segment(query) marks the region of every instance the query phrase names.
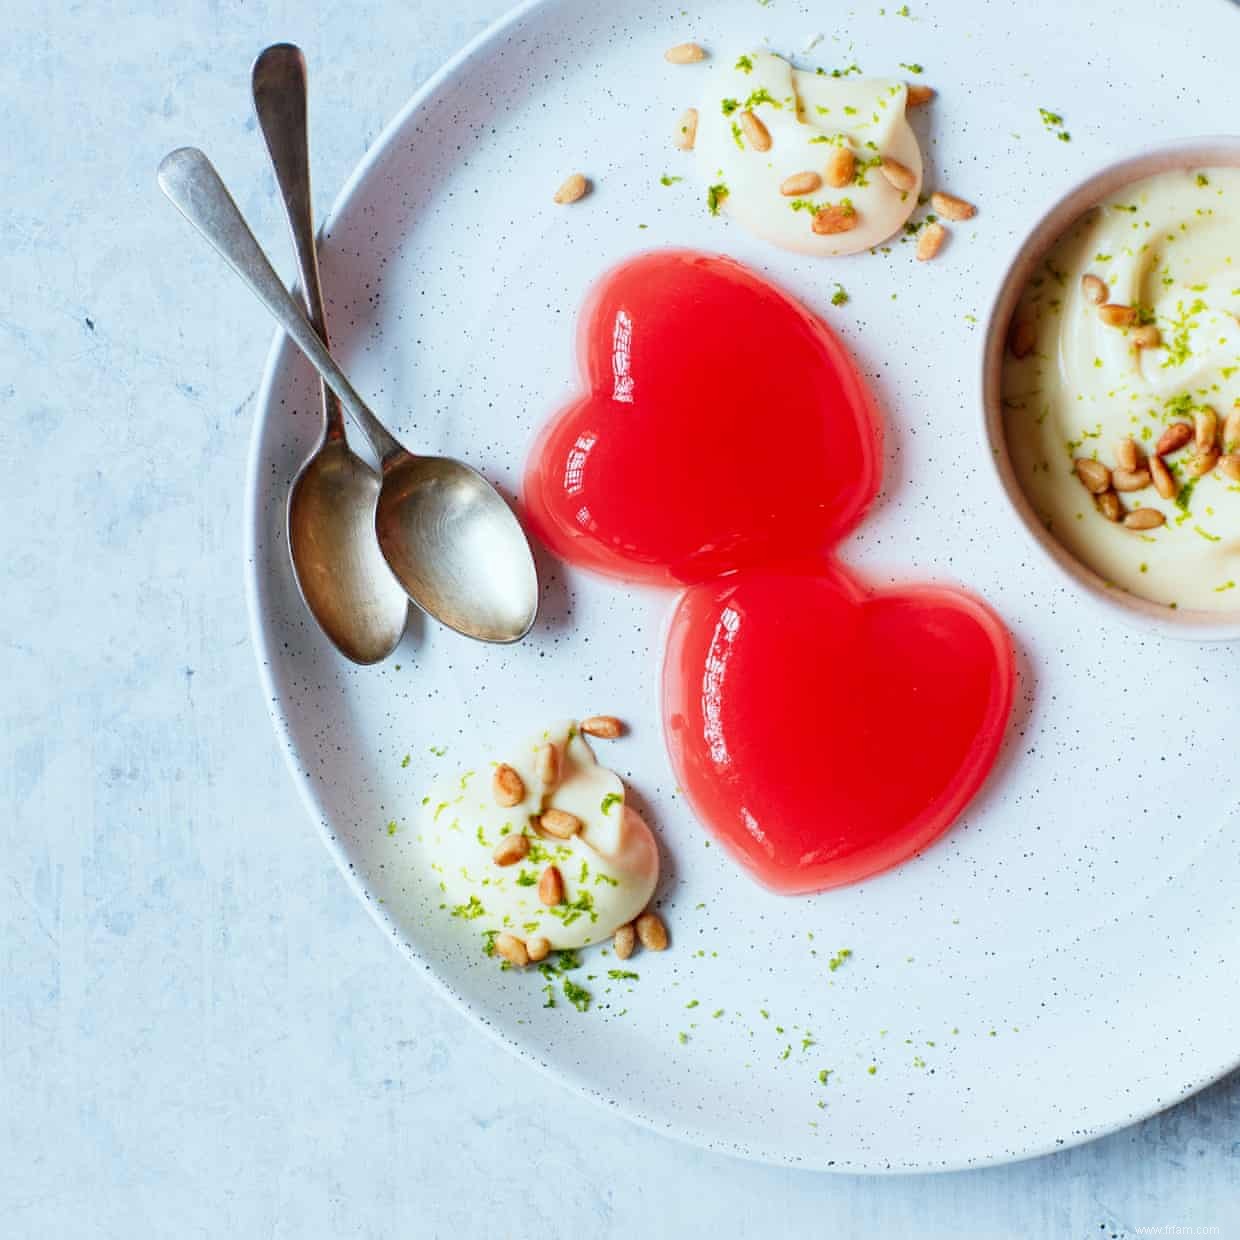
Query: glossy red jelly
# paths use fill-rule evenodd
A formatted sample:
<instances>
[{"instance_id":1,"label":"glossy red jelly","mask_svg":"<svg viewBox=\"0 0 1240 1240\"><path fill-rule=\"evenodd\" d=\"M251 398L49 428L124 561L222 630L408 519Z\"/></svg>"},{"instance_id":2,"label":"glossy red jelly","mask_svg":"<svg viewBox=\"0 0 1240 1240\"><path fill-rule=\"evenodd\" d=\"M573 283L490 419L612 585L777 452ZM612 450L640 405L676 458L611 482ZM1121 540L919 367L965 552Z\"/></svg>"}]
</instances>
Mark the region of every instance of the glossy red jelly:
<instances>
[{"instance_id":1,"label":"glossy red jelly","mask_svg":"<svg viewBox=\"0 0 1240 1240\"><path fill-rule=\"evenodd\" d=\"M705 580L730 570L796 554L825 551L857 523L879 488L882 432L873 401L845 349L825 325L794 300L734 261L683 250L644 254L612 270L595 288L581 316L579 352L585 391L550 421L533 449L525 478L524 501L532 528L553 551L582 567L625 580L675 585Z\"/></svg>"},{"instance_id":2,"label":"glossy red jelly","mask_svg":"<svg viewBox=\"0 0 1240 1240\"><path fill-rule=\"evenodd\" d=\"M523 499L533 528L554 551L578 566L624 580L688 588L674 614L663 673L664 725L676 775L700 819L758 879L781 892L809 892L858 880L905 860L945 830L977 791L995 760L1012 702L1014 674L1011 644L999 619L973 598L940 586L871 593L830 556L835 544L863 515L880 485L881 431L877 411L851 360L824 324L782 292L730 260L681 251L641 255L604 276L585 307L579 342L585 392L552 418L535 445L527 469Z\"/></svg>"},{"instance_id":3,"label":"glossy red jelly","mask_svg":"<svg viewBox=\"0 0 1240 1240\"><path fill-rule=\"evenodd\" d=\"M780 892L807 892L857 881L906 860L944 832L980 787L997 755L1014 695L1013 652L1004 626L986 606L955 590L930 586L870 594L839 566L801 572L747 572L687 591L673 618L664 670L664 724L676 775L697 815L759 880Z\"/></svg>"}]
</instances>

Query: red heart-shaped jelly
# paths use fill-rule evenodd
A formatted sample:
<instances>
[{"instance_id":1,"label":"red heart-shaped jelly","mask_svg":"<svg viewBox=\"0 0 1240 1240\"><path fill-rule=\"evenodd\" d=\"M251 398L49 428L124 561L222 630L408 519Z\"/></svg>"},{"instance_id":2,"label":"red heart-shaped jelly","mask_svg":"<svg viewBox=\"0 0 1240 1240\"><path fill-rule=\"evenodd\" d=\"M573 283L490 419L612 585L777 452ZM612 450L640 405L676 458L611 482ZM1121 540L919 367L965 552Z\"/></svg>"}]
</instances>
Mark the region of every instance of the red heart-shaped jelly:
<instances>
[{"instance_id":1,"label":"red heart-shaped jelly","mask_svg":"<svg viewBox=\"0 0 1240 1240\"><path fill-rule=\"evenodd\" d=\"M869 395L848 354L824 324L793 299L731 260L684 251L663 251L632 259L599 281L582 316L579 352L587 391L551 420L534 447L525 478L524 502L535 532L558 554L585 568L627 580L673 585L705 580L737 568L827 550L858 521L878 489L881 467L881 427Z\"/></svg>"},{"instance_id":2,"label":"red heart-shaped jelly","mask_svg":"<svg viewBox=\"0 0 1240 1240\"><path fill-rule=\"evenodd\" d=\"M837 564L804 569L746 572L691 588L681 599L672 623L663 675L664 726L677 777L698 817L764 884L787 893L815 891L863 879L907 859L943 832L981 786L996 757L1012 704L1014 674L1012 646L1003 625L983 604L953 589L925 587L869 593Z\"/></svg>"}]
</instances>

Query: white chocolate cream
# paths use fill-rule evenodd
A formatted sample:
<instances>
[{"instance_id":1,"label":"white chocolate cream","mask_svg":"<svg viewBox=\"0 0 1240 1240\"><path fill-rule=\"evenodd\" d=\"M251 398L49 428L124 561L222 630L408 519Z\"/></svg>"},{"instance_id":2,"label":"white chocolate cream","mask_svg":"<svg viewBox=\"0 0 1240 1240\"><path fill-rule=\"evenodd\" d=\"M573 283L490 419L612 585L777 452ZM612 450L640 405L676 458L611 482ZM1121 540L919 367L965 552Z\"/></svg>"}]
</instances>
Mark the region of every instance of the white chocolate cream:
<instances>
[{"instance_id":1,"label":"white chocolate cream","mask_svg":"<svg viewBox=\"0 0 1240 1240\"><path fill-rule=\"evenodd\" d=\"M439 779L424 799L416 841L420 861L438 881L442 909L460 919L462 927L486 940L503 931L523 939L545 937L554 950L582 947L611 937L617 928L634 920L648 905L658 878L658 853L652 833L640 815L625 803L625 789L619 777L601 765L574 724L562 723L498 758L519 772L526 798L512 808L498 805L491 789L495 761ZM581 832L566 841L538 836L530 819L549 808L573 813L583 824ZM560 752L560 779L545 799L536 772L536 751L550 742ZM526 835L530 854L518 864L499 866L492 857L497 844L510 833ZM538 880L552 863L561 871L565 892L562 903L548 908L539 899Z\"/></svg>"},{"instance_id":2,"label":"white chocolate cream","mask_svg":"<svg viewBox=\"0 0 1240 1240\"><path fill-rule=\"evenodd\" d=\"M708 187L708 202L755 234L783 248L818 256L846 255L871 248L899 231L917 205L923 169L919 146L905 115L907 88L903 81L795 70L785 59L769 53L755 52L711 69L700 106L696 145L698 170ZM857 164L854 180L843 188L832 188L825 178L817 189L787 197L780 190L786 179L806 172L823 176L832 148L845 145L852 149ZM814 232L813 221L819 210L836 204L856 214L852 230L825 236ZM770 149L757 151L741 125L745 111L751 111L769 133ZM910 171L914 182L906 189L897 189L877 168L883 157L896 161Z\"/></svg>"},{"instance_id":3,"label":"white chocolate cream","mask_svg":"<svg viewBox=\"0 0 1240 1240\"><path fill-rule=\"evenodd\" d=\"M1175 500L1163 499L1153 487L1118 494L1125 509L1154 508L1167 519L1161 527L1137 532L1106 519L1076 475L1073 460L1091 457L1114 469L1118 442L1128 436L1150 454L1169 423L1190 422L1208 406L1219 422L1218 451L1240 453L1240 444L1223 443L1222 427L1240 396L1240 168L1209 168L1198 171L1163 173L1132 185L1088 213L1060 240L1023 293L1014 321L1028 325L1027 357L1005 353L1002 387L1006 439L1017 476L1036 513L1054 537L1109 583L1142 598L1184 609L1240 610L1240 485L1218 466L1193 482L1196 449L1193 444L1164 458L1180 490ZM1135 347L1135 328L1107 326L1081 281L1089 274L1106 283L1105 303L1136 308L1140 322L1158 327L1159 347Z\"/></svg>"}]
</instances>

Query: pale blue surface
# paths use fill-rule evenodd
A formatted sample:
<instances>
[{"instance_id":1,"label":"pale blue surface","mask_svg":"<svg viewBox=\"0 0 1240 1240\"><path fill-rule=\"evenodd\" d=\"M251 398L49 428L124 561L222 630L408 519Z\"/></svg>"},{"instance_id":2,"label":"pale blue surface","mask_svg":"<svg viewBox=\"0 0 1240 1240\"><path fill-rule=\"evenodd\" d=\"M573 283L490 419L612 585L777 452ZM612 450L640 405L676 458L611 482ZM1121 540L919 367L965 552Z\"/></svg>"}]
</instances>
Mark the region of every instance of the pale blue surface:
<instances>
[{"instance_id":1,"label":"pale blue surface","mask_svg":"<svg viewBox=\"0 0 1240 1240\"><path fill-rule=\"evenodd\" d=\"M341 881L298 805L266 718L249 649L240 570L241 487L252 398L270 336L263 314L155 192L153 169L164 151L190 141L208 148L262 236L287 267L287 247L248 104L249 61L276 38L301 42L311 62L316 170L324 206L385 122L439 63L505 8L506 0L348 5L259 2L15 4L0 49L0 454L21 473L4 488L0 544L0 703L5 757L0 775L0 1237L621 1235L1125 1237L1155 1225L1212 1226L1240 1235L1240 1078L1235 1077L1158 1119L1078 1150L1015 1167L938 1178L829 1178L738 1163L650 1136L521 1066L430 993L403 964Z\"/></svg>"}]
</instances>

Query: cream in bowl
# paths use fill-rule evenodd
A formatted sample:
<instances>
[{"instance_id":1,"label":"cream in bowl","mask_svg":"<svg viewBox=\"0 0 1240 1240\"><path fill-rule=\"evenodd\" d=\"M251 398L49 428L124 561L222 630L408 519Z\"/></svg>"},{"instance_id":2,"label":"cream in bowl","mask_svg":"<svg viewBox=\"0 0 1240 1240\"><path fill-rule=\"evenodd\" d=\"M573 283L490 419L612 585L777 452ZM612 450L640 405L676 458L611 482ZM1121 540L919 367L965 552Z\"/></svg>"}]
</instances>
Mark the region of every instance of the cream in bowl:
<instances>
[{"instance_id":1,"label":"cream in bowl","mask_svg":"<svg viewBox=\"0 0 1240 1240\"><path fill-rule=\"evenodd\" d=\"M1156 155L1149 174L1111 184L1073 221L1066 220L1038 253L1026 253L1022 283L1006 316L998 371L998 415L1013 477L1041 530L1109 592L1161 609L1200 614L1240 613L1240 167L1211 164L1160 166Z\"/></svg>"}]
</instances>

